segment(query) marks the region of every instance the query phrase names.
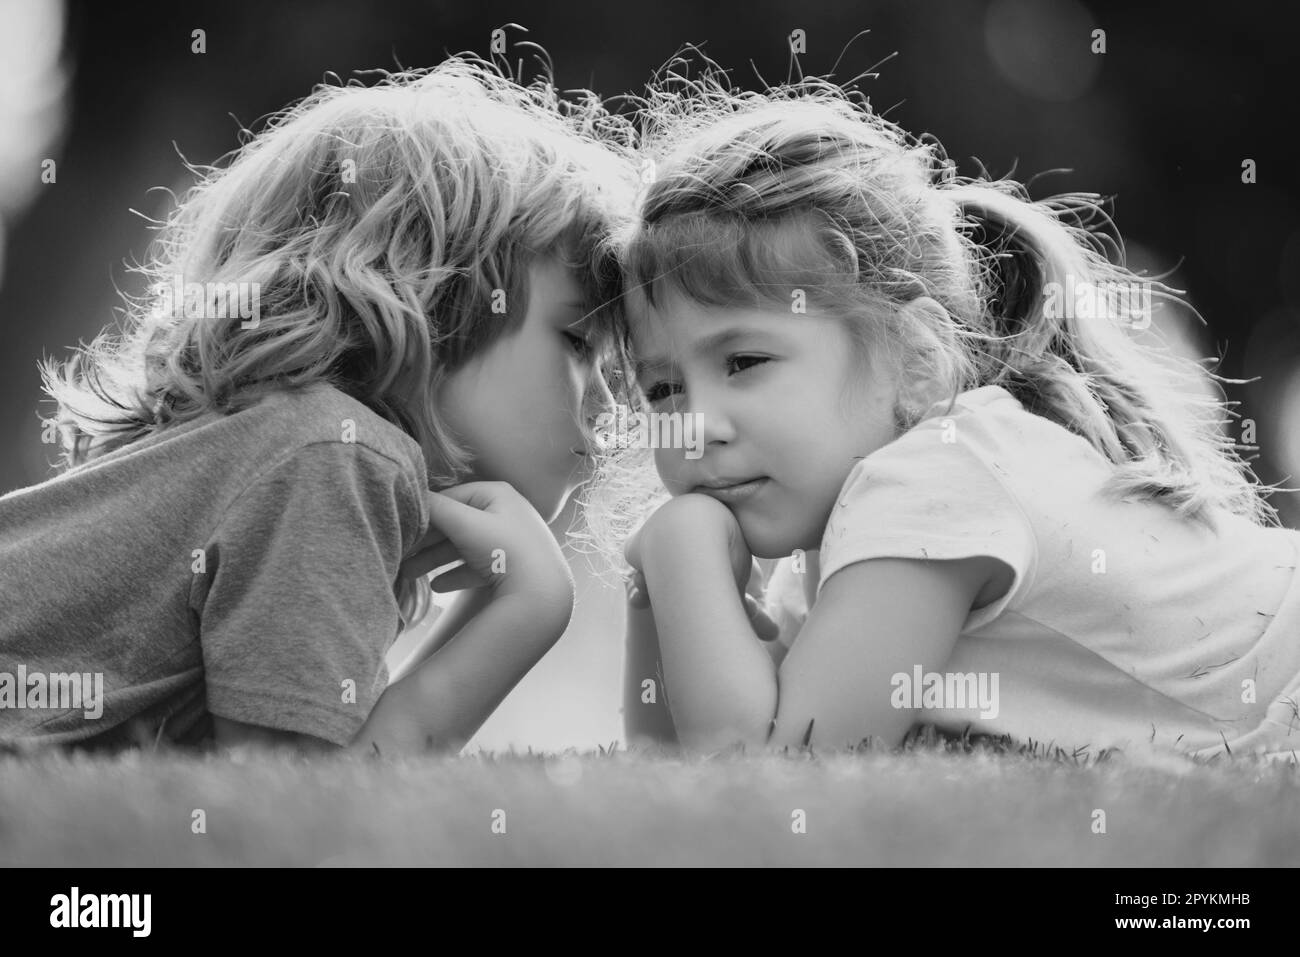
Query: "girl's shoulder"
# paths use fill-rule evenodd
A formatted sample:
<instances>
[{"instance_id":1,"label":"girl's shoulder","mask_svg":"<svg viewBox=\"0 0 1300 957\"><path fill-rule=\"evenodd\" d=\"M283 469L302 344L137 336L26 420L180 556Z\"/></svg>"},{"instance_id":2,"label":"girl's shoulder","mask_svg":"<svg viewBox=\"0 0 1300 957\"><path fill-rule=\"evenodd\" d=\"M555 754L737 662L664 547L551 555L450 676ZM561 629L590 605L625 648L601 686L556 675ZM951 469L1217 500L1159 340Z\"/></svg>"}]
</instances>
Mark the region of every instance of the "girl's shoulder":
<instances>
[{"instance_id":1,"label":"girl's shoulder","mask_svg":"<svg viewBox=\"0 0 1300 957\"><path fill-rule=\"evenodd\" d=\"M921 422L894 441L856 462L841 490L831 525L867 527L888 515L892 524L910 517L914 525L932 527L937 531L1018 529L1017 536L1026 539L1052 535L1056 524L1069 516L1109 519L1110 500L1101 493L1114 473L1114 466L1086 439L1049 419L1030 411L1002 386L984 386L932 405ZM837 528L829 528L829 534L842 534Z\"/></svg>"},{"instance_id":2,"label":"girl's shoulder","mask_svg":"<svg viewBox=\"0 0 1300 957\"><path fill-rule=\"evenodd\" d=\"M910 475L919 483L961 484L969 480L970 470L990 473L1015 499L1033 499L1049 489L1072 488L1090 493L1112 473L1112 466L1086 439L1051 420L1030 411L1003 386L990 385L969 390L929 406L922 421L899 438L861 460L855 470Z\"/></svg>"},{"instance_id":3,"label":"girl's shoulder","mask_svg":"<svg viewBox=\"0 0 1300 957\"><path fill-rule=\"evenodd\" d=\"M923 420L903 435L855 463L841 489L822 536L819 587L841 567L871 558L954 560L979 557L999 560L1012 572L1012 584L1000 599L981 608L968 623L971 628L991 619L1028 593L1036 576L1041 542L1055 516L1074 513L1105 477L1106 464L1087 442L1055 423L1030 412L1001 386L984 386L929 407Z\"/></svg>"},{"instance_id":4,"label":"girl's shoulder","mask_svg":"<svg viewBox=\"0 0 1300 957\"><path fill-rule=\"evenodd\" d=\"M960 441L979 447L980 443L995 443L1032 436L1039 442L1079 444L1092 448L1085 440L1052 420L1028 410L1010 391L1000 385L987 385L960 393L951 399L939 400L926 409L924 419L903 437L918 433L922 436L937 431L952 445Z\"/></svg>"}]
</instances>

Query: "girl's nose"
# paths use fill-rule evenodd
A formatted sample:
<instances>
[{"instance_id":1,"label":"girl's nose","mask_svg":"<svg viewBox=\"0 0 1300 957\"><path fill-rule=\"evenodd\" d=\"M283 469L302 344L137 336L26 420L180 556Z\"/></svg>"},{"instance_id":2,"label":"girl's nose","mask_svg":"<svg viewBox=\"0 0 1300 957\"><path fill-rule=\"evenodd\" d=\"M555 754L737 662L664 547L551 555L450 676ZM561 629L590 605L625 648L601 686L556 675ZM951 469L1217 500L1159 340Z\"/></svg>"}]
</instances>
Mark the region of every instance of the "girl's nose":
<instances>
[{"instance_id":1,"label":"girl's nose","mask_svg":"<svg viewBox=\"0 0 1300 957\"><path fill-rule=\"evenodd\" d=\"M736 438L735 422L722 396L710 391L697 390L684 405L683 413L698 416L699 432L702 436L702 442L706 446L731 444Z\"/></svg>"}]
</instances>

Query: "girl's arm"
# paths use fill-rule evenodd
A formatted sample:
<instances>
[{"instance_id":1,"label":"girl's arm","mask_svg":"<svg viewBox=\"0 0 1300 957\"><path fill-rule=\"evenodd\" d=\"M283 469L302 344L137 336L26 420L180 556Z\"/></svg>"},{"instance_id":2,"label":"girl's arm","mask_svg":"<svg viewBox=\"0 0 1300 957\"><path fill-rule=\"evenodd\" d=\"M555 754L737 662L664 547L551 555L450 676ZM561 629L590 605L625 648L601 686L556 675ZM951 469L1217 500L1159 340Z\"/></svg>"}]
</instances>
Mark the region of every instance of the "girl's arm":
<instances>
[{"instance_id":1,"label":"girl's arm","mask_svg":"<svg viewBox=\"0 0 1300 957\"><path fill-rule=\"evenodd\" d=\"M627 628L623 700L624 734L628 745L645 744L673 747L679 744L672 720L670 702L666 694L658 635L650 602L644 598L644 578L638 571L633 576L627 604ZM779 628L763 608L766 575L760 564L754 559L744 597L746 617L766 650L778 665L785 652L785 647L779 640Z\"/></svg>"},{"instance_id":2,"label":"girl's arm","mask_svg":"<svg viewBox=\"0 0 1300 957\"><path fill-rule=\"evenodd\" d=\"M779 672L749 625L734 587L728 554L735 519L725 507L705 495L686 495L668 502L643 529L639 556L655 614L667 686L671 689L674 723L683 746L711 751L737 744L777 747L815 743L830 747L851 746L870 735L892 746L900 742L917 717L914 710L891 705L893 674L943 669L976 596L991 577L997 563L981 558L954 561L870 560L842 568L827 581Z\"/></svg>"},{"instance_id":3,"label":"girl's arm","mask_svg":"<svg viewBox=\"0 0 1300 957\"><path fill-rule=\"evenodd\" d=\"M653 611L648 607L639 607L628 601L627 606L627 625L623 699L623 718L625 739L629 747L646 744L670 747L678 743L665 692L658 638Z\"/></svg>"}]
</instances>

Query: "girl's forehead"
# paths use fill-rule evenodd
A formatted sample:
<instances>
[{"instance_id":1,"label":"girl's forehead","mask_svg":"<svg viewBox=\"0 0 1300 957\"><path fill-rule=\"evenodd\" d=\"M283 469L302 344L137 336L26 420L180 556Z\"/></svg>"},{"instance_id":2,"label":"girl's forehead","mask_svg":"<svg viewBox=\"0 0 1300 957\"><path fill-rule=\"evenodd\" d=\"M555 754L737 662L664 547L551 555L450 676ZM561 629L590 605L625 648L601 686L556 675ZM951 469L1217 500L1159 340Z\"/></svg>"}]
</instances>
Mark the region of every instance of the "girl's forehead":
<instances>
[{"instance_id":1,"label":"girl's forehead","mask_svg":"<svg viewBox=\"0 0 1300 957\"><path fill-rule=\"evenodd\" d=\"M657 297L652 305L642 295L635 305L629 302L628 311L633 351L638 358L679 356L723 343L753 342L757 336L763 342L789 344L807 337L827 334L827 325L835 325L829 318L812 315L796 315L776 304L726 306L700 302L675 293L668 297Z\"/></svg>"},{"instance_id":2,"label":"girl's forehead","mask_svg":"<svg viewBox=\"0 0 1300 957\"><path fill-rule=\"evenodd\" d=\"M690 337L693 331L707 328L722 319L730 309L703 304L681 294L657 295L653 303L639 290L628 295L627 311L633 342L638 345L654 343L659 344Z\"/></svg>"},{"instance_id":3,"label":"girl's forehead","mask_svg":"<svg viewBox=\"0 0 1300 957\"><path fill-rule=\"evenodd\" d=\"M721 324L741 324L767 327L774 331L785 326L788 320L797 318L791 310L776 303L739 303L728 305L700 301L676 290L666 293L657 292L651 303L642 291L630 291L626 299L627 313L634 334L649 335L665 330L675 334L683 334L697 331L706 332Z\"/></svg>"}]
</instances>

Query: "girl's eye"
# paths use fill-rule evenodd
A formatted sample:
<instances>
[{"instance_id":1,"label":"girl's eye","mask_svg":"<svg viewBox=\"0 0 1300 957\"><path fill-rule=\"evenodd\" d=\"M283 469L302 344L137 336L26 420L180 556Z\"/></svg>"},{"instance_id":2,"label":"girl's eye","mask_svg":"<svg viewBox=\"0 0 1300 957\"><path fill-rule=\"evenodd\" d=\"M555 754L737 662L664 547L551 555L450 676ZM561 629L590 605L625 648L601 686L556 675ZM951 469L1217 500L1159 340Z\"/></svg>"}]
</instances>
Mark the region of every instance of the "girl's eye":
<instances>
[{"instance_id":1,"label":"girl's eye","mask_svg":"<svg viewBox=\"0 0 1300 957\"><path fill-rule=\"evenodd\" d=\"M733 355L726 358L726 367L729 375L737 374L771 361L770 357L758 355ZM653 404L662 401L672 394L682 391L679 385L667 382L658 382L643 391L647 401Z\"/></svg>"},{"instance_id":2,"label":"girl's eye","mask_svg":"<svg viewBox=\"0 0 1300 957\"><path fill-rule=\"evenodd\" d=\"M735 355L728 357L726 362L728 370L731 374L742 372L753 367L770 361L770 357L754 355Z\"/></svg>"},{"instance_id":3,"label":"girl's eye","mask_svg":"<svg viewBox=\"0 0 1300 957\"><path fill-rule=\"evenodd\" d=\"M578 356L584 359L589 358L591 353L591 346L589 342L581 337L572 333L566 331L563 334L570 343Z\"/></svg>"},{"instance_id":4,"label":"girl's eye","mask_svg":"<svg viewBox=\"0 0 1300 957\"><path fill-rule=\"evenodd\" d=\"M652 404L662 401L675 392L679 390L677 386L671 383L663 382L657 382L644 392L647 401Z\"/></svg>"}]
</instances>

